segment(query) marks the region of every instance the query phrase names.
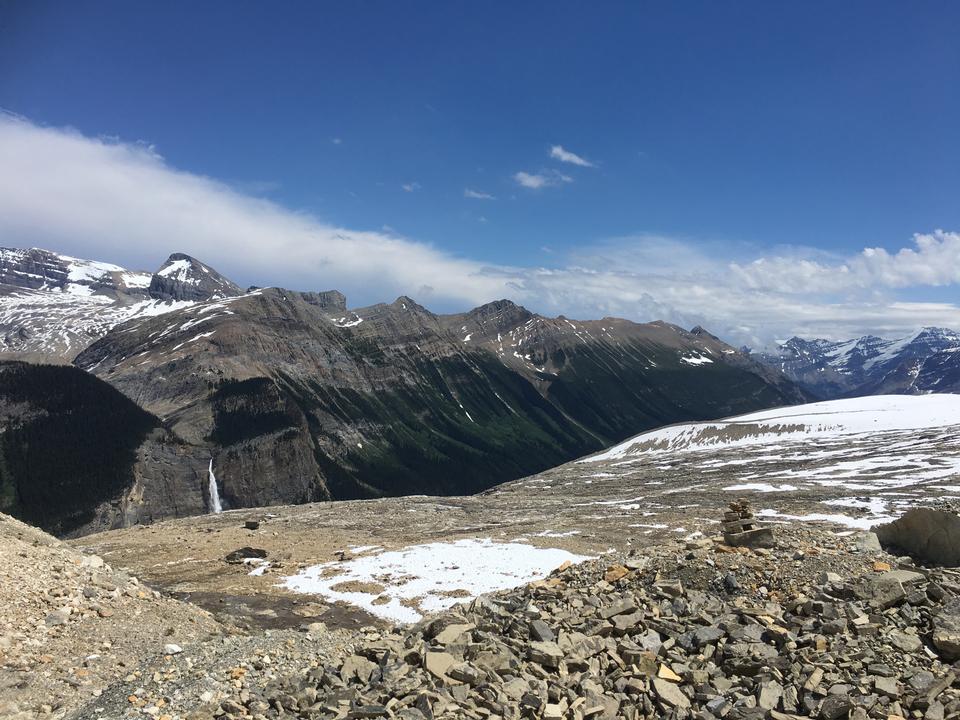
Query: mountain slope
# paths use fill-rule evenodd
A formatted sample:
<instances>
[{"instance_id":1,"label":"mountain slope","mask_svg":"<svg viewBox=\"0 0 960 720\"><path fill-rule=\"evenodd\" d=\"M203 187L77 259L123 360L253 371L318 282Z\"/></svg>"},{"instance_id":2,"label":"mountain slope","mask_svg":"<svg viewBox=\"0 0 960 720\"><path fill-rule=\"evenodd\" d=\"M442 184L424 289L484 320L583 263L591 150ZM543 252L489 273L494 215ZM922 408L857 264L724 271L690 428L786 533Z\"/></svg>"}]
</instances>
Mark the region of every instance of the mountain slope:
<instances>
[{"instance_id":1,"label":"mountain slope","mask_svg":"<svg viewBox=\"0 0 960 720\"><path fill-rule=\"evenodd\" d=\"M162 427L159 420L98 379L73 367L33 365L19 362L0 362L0 510L59 535L80 534L94 530L125 526L156 517L200 513L206 509L204 457L197 456L198 448L187 446Z\"/></svg>"},{"instance_id":2,"label":"mountain slope","mask_svg":"<svg viewBox=\"0 0 960 720\"><path fill-rule=\"evenodd\" d=\"M960 334L948 329L927 327L907 337L891 340L870 336L848 341L806 340L796 337L779 346L774 352L757 355L757 359L777 369L815 396L827 399L832 398L876 394L918 394L934 392L960 392Z\"/></svg>"},{"instance_id":3,"label":"mountain slope","mask_svg":"<svg viewBox=\"0 0 960 720\"><path fill-rule=\"evenodd\" d=\"M69 362L83 349L117 325L131 318L158 315L197 301L240 294L239 288L202 263L186 255L175 253L155 274L127 270L114 264L78 259L44 250L0 248L0 359L17 359L38 362Z\"/></svg>"},{"instance_id":4,"label":"mountain slope","mask_svg":"<svg viewBox=\"0 0 960 720\"><path fill-rule=\"evenodd\" d=\"M302 293L270 288L223 300L197 304L160 317L135 320L117 328L78 356L77 365L99 376L160 417L185 441L211 448L223 498L229 507L409 493L445 494L476 491L586 454L641 430L680 420L710 418L803 400L793 384L702 331L690 332L662 323L643 325L612 319L585 323L541 317L504 300L458 315L435 315L408 298L349 311L341 293Z\"/></svg>"}]
</instances>

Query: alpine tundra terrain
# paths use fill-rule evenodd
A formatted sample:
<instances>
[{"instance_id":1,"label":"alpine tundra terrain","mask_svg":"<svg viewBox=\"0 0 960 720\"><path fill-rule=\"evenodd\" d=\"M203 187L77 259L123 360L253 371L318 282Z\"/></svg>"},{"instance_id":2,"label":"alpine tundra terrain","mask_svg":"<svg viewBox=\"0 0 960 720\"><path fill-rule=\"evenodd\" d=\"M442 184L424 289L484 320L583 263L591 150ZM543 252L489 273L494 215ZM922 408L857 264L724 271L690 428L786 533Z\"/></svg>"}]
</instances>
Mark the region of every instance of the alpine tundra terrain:
<instances>
[{"instance_id":1,"label":"alpine tundra terrain","mask_svg":"<svg viewBox=\"0 0 960 720\"><path fill-rule=\"evenodd\" d=\"M669 538L691 540L718 532L721 515L729 501L748 497L759 518L774 522L823 522L841 535L894 519L910 507L960 496L960 395L879 396L767 410L722 421L669 426L633 438L606 451L472 496L438 498L421 496L227 512L99 534L74 541L172 592L189 595L215 611L241 609L246 599L253 601L250 621L281 625L292 600L289 590L308 592L320 618L339 617L342 608L325 606L343 601L380 618L407 621L456 601L458 594L469 595L511 582L509 569L529 554L532 562L542 549L560 549L582 558L598 556L612 549L629 550ZM235 566L223 562L228 553L246 545L264 551ZM451 587L443 568L463 567L462 586ZM278 604L262 616L262 595L275 596ZM540 571L564 558L549 555ZM243 527L248 519L258 526L254 531Z\"/></svg>"},{"instance_id":2,"label":"alpine tundra terrain","mask_svg":"<svg viewBox=\"0 0 960 720\"><path fill-rule=\"evenodd\" d=\"M92 535L64 544L11 520L2 525L1 566L9 593L0 641L0 696L10 717L321 718L673 718L914 717L935 720L960 713L953 662L960 657L960 586L954 571L922 568L885 552L866 528L960 491L960 399L955 396L894 396L830 402L754 413L722 421L677 425L643 434L594 456L469 497L378 499L231 511ZM731 501L774 526L773 547L729 547L719 524Z\"/></svg>"},{"instance_id":3,"label":"alpine tundra terrain","mask_svg":"<svg viewBox=\"0 0 960 720\"><path fill-rule=\"evenodd\" d=\"M588 321L543 317L504 299L459 314L437 315L404 296L391 303L350 310L339 291L298 292L274 288L242 290L210 267L186 255L175 254L153 275L39 250L7 250L0 254L0 318L8 341L0 357L75 364L55 371L21 363L0 367L0 417L6 430L1 443L6 465L0 508L59 535L71 535L219 509L420 493L443 495L475 492L552 467L665 423L708 419L803 401L807 396L791 381L698 327L688 331L662 322L640 324L616 318ZM117 425L119 432L96 433L94 427Z\"/></svg>"}]
</instances>

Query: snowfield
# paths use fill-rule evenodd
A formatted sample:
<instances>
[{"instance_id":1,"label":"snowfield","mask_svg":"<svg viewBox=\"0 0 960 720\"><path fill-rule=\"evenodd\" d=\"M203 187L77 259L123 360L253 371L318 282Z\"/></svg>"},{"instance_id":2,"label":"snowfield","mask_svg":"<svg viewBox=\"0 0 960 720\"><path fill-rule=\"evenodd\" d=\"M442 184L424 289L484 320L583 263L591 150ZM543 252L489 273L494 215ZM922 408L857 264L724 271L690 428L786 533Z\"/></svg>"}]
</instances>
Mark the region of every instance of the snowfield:
<instances>
[{"instance_id":1,"label":"snowfield","mask_svg":"<svg viewBox=\"0 0 960 720\"><path fill-rule=\"evenodd\" d=\"M882 432L941 428L960 424L960 395L893 396L874 396L822 402L757 412L720 421L674 425L639 435L596 455L586 458L581 462L596 462L627 458L652 452L695 450L721 446L751 446L767 444L777 440L793 441L817 438L830 438Z\"/></svg>"}]
</instances>

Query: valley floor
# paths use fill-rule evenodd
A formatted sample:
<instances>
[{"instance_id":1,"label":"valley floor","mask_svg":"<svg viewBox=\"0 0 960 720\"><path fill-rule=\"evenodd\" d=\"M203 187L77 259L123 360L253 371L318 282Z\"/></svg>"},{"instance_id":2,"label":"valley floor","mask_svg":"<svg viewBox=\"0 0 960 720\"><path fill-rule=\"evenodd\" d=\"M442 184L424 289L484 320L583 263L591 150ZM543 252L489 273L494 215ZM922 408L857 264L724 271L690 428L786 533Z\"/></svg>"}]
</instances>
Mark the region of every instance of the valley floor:
<instances>
[{"instance_id":1,"label":"valley floor","mask_svg":"<svg viewBox=\"0 0 960 720\"><path fill-rule=\"evenodd\" d=\"M760 517L772 523L817 523L838 538L898 516L908 507L960 498L960 399L956 395L919 398L875 398L825 403L757 414L724 423L682 425L654 431L601 454L468 497L411 497L239 510L94 535L74 541L170 592L188 598L240 626L295 627L306 617L340 627L356 627L379 620L414 621L420 612L435 610L481 591L508 587L543 574L563 560L634 550L667 540L690 540L719 533L720 517L730 501L746 497ZM487 575L515 567L520 557L532 575L505 576L476 589L459 567L473 562L475 572ZM246 545L266 551L266 563L227 564L224 556ZM419 546L438 543L430 549L449 558L448 567L415 568ZM308 595L291 593L287 585L321 592ZM247 519L260 522L257 530L244 529ZM284 579L321 565L295 581ZM424 587L424 575L433 579L435 587Z\"/></svg>"}]
</instances>

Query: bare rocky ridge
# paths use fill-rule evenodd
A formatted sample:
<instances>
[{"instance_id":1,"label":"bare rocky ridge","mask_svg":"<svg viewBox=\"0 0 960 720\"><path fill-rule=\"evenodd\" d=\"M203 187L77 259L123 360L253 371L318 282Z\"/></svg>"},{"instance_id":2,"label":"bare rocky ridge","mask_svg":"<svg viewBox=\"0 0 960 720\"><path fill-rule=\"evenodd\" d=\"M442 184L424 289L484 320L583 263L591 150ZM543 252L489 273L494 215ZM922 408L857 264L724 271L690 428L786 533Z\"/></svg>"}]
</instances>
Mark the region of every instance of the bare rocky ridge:
<instances>
[{"instance_id":1,"label":"bare rocky ridge","mask_svg":"<svg viewBox=\"0 0 960 720\"><path fill-rule=\"evenodd\" d=\"M673 421L714 417L803 399L793 384L712 337L661 323L643 325L616 319L586 322L541 317L504 300L458 316L435 315L409 298L348 311L340 293L301 293L267 287L236 297L196 304L159 317L130 321L77 356L77 365L108 382L155 415L187 443L210 448L223 502L232 507L415 493L444 494L472 492L564 462L646 428Z\"/></svg>"},{"instance_id":2,"label":"bare rocky ridge","mask_svg":"<svg viewBox=\"0 0 960 720\"><path fill-rule=\"evenodd\" d=\"M562 463L649 427L680 420L709 418L803 400L803 394L788 380L699 329L691 332L663 323L638 324L613 318L587 322L541 317L504 299L458 315L436 315L405 296L394 302L350 310L342 293L252 289L247 294L207 265L187 255L174 253L156 273L148 274L40 250L0 251L0 331L7 335L0 357L59 363L75 357L76 365L113 385L156 418L165 433L162 445L134 449L143 468L121 493L80 510L96 518L70 527L70 533L210 510L214 486L228 508L414 493L447 494L473 492ZM217 486L205 482L200 466L212 458ZM6 487L27 485L25 479L6 479ZM64 434L64 447L77 444Z\"/></svg>"}]
</instances>

